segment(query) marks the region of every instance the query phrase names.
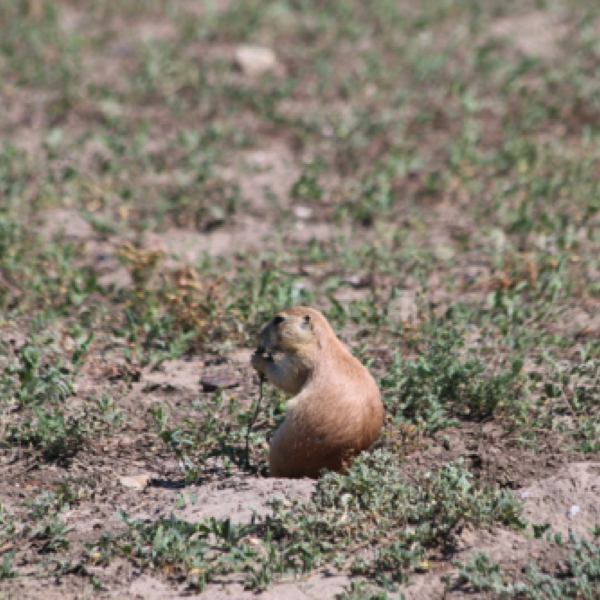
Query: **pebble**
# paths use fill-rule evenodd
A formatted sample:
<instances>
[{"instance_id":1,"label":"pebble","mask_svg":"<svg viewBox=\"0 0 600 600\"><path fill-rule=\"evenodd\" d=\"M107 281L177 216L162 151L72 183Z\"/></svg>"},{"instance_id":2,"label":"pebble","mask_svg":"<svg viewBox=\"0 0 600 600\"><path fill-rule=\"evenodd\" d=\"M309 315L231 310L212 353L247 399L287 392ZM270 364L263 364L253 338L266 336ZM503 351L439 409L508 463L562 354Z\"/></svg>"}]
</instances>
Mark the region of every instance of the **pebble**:
<instances>
[{"instance_id":1,"label":"pebble","mask_svg":"<svg viewBox=\"0 0 600 600\"><path fill-rule=\"evenodd\" d=\"M252 76L258 76L270 71L274 71L277 66L277 59L275 54L271 49L258 46L239 46L235 52L235 64L245 75Z\"/></svg>"}]
</instances>

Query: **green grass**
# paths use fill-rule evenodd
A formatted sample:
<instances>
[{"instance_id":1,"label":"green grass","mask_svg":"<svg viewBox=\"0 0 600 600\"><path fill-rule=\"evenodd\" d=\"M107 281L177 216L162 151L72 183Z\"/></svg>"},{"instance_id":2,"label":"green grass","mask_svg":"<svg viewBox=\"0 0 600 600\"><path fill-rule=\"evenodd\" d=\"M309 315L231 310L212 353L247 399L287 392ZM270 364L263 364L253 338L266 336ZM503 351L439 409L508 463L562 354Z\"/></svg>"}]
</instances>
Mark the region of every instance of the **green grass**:
<instances>
[{"instance_id":1,"label":"green grass","mask_svg":"<svg viewBox=\"0 0 600 600\"><path fill-rule=\"evenodd\" d=\"M567 572L560 578L555 578L540 572L534 560L527 564L525 581L509 581L499 566L491 563L487 553L477 553L472 556L468 564L460 564L460 583L469 583L478 591L492 591L497 598L512 598L516 597L532 600L539 600L567 598L580 598L591 599L597 596L600 590L600 548L588 539L581 539L575 534L571 534L570 539L571 552L567 559Z\"/></svg>"},{"instance_id":2,"label":"green grass","mask_svg":"<svg viewBox=\"0 0 600 600\"><path fill-rule=\"evenodd\" d=\"M600 10L589 2L426 0L422 3L289 0L218 3L114 0L89 7L70 1L31 0L0 5L0 22L7 24L0 43L0 451L26 473L56 468L62 482L74 460L87 466L99 440L121 439L138 418L164 461L175 460L186 482L267 475L266 443L285 411L285 396L268 388L258 420L252 421L257 389L244 379L240 394L178 395L146 404L139 399L153 387L143 378L171 373L173 361L220 361L236 350L254 348L256 328L281 308L305 303L319 308L380 382L387 413L382 442L389 452L366 455L348 474L323 477L311 501L293 507L276 500L267 519L237 526L225 520L192 524L173 516L147 523L123 515L124 530L99 532L86 555L57 516L69 501L44 496L45 509L31 508L32 490L0 511L0 580L23 575L11 539L33 547L42 573L49 573L40 547L52 552L64 572L122 557L157 572L180 573L200 588L221 573L242 573L249 588L264 589L285 577L307 575L325 564L356 577L340 597L393 597L434 550L446 547L458 527L522 526L516 505L501 489L486 488L455 463L408 481L399 476L402 464L440 435L492 422L536 450L536 435L552 432L586 461L600 453L598 312L600 299L600 88L598 75ZM594 573L594 547L573 538L572 578L551 582L531 566L527 582L507 583L500 569L479 555L460 574L489 593L554 594L574 595ZM231 64L238 44L260 44L275 50L281 69L250 78ZM222 253L195 252L197 245L217 247L223 234ZM19 514L32 520L27 532L17 526ZM251 232L264 224L265 239Z\"/></svg>"},{"instance_id":3,"label":"green grass","mask_svg":"<svg viewBox=\"0 0 600 600\"><path fill-rule=\"evenodd\" d=\"M120 515L129 529L118 537L107 534L90 550L93 562L108 561L115 555L130 556L143 564L171 572L188 573L201 590L217 575L233 572L247 572L246 585L252 589L265 589L286 573L303 574L331 561L336 568L372 577L381 585L389 586L396 582L406 583L409 569L419 564L427 549L452 544L457 528L472 525L487 527L500 523L520 529L525 525L520 505L511 494L471 484L471 475L460 465L451 464L435 473L425 475L412 485L397 475L397 461L389 454L378 452L357 461L345 476L330 474L320 480L310 502L295 502L287 498L274 498L271 502L273 515L246 525L233 525L230 520L209 519L193 524L171 515L151 524L132 520L125 514Z\"/></svg>"}]
</instances>

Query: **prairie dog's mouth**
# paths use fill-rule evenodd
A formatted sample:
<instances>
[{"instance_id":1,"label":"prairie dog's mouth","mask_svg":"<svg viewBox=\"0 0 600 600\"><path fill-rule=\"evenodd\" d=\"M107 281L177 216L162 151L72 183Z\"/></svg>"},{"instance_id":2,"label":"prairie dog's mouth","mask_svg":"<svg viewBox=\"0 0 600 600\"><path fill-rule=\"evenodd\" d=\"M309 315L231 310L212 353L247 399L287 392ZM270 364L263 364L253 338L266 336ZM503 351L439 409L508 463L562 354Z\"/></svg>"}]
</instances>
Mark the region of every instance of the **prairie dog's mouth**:
<instances>
[{"instance_id":1,"label":"prairie dog's mouth","mask_svg":"<svg viewBox=\"0 0 600 600\"><path fill-rule=\"evenodd\" d=\"M265 335L262 333L259 337L258 341L259 349L269 353L277 352L279 351L275 344L271 340L269 335Z\"/></svg>"},{"instance_id":2,"label":"prairie dog's mouth","mask_svg":"<svg viewBox=\"0 0 600 600\"><path fill-rule=\"evenodd\" d=\"M271 341L266 341L264 344L265 351L269 353L280 353L281 351L277 346L277 345L270 342Z\"/></svg>"}]
</instances>

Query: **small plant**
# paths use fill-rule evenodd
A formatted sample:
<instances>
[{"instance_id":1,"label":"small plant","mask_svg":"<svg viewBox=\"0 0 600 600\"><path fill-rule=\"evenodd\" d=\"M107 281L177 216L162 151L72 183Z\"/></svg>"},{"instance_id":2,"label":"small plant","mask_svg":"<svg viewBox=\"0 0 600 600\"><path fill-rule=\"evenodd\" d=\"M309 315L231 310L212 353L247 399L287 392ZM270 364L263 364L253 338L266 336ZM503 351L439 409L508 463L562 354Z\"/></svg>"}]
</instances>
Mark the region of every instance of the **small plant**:
<instances>
[{"instance_id":1,"label":"small plant","mask_svg":"<svg viewBox=\"0 0 600 600\"><path fill-rule=\"evenodd\" d=\"M132 244L125 244L119 248L117 254L122 263L125 265L129 272L133 283L134 289L140 291L147 286L158 268L164 256L164 251L161 249L147 250L137 247Z\"/></svg>"},{"instance_id":2,"label":"small plant","mask_svg":"<svg viewBox=\"0 0 600 600\"><path fill-rule=\"evenodd\" d=\"M474 553L467 564L457 563L460 568L459 584L469 583L478 591L493 592L497 598L523 598L529 600L564 600L582 598L586 600L593 600L600 595L600 547L585 539L581 539L571 531L570 536L571 552L567 559L569 571L556 577L539 572L534 561L529 562L526 569L526 578L524 582L507 581L507 577L498 565L490 562L489 556L485 553Z\"/></svg>"},{"instance_id":3,"label":"small plant","mask_svg":"<svg viewBox=\"0 0 600 600\"><path fill-rule=\"evenodd\" d=\"M16 554L16 550L13 549L5 553L2 558L2 562L0 564L0 581L14 578L17 574L12 569L12 563Z\"/></svg>"},{"instance_id":4,"label":"small plant","mask_svg":"<svg viewBox=\"0 0 600 600\"><path fill-rule=\"evenodd\" d=\"M123 420L123 413L115 405L114 401L107 395L103 395L98 399L92 397L80 412L70 414L57 406L48 408L35 404L45 397L48 403L58 402L62 394L71 393L72 387L68 380L62 379L58 370L51 366L48 370L53 375L37 380L28 367L37 365L36 361L29 361L21 371L25 371L25 376L21 375L21 385L13 396L27 401L29 408L26 416L13 416L4 420L4 435L0 445L8 446L17 445L38 449L47 460L63 459L71 457L78 453L93 436L107 431L111 428L120 426Z\"/></svg>"},{"instance_id":5,"label":"small plant","mask_svg":"<svg viewBox=\"0 0 600 600\"><path fill-rule=\"evenodd\" d=\"M26 517L18 520L0 504L0 541L4 548L17 546L4 554L0 568L0 580L17 577L17 573L12 570L12 563L18 549L34 542L38 543L39 551L43 553L55 553L67 550L69 546L69 542L66 537L71 530L62 523L59 518L60 513L69 509L71 502L75 499L68 486L59 486L56 492L44 492L33 499L25 502L22 508Z\"/></svg>"},{"instance_id":6,"label":"small plant","mask_svg":"<svg viewBox=\"0 0 600 600\"><path fill-rule=\"evenodd\" d=\"M294 182L290 190L290 196L296 200L305 200L303 201L320 200L324 190L319 186L318 179L319 174L322 169L322 165L315 163L307 166L299 178L299 179Z\"/></svg>"},{"instance_id":7,"label":"small plant","mask_svg":"<svg viewBox=\"0 0 600 600\"><path fill-rule=\"evenodd\" d=\"M133 521L122 512L121 516L129 530L120 536L105 535L91 547L91 557L94 562L106 561L116 554L134 557L149 566L198 576L197 585L201 588L218 573L247 571L247 586L257 589L268 588L277 573L306 573L332 561L339 567L353 560L353 571L388 585L408 582L409 571L419 564L428 549L448 545L463 526L488 526L499 523L519 529L525 526L520 504L509 493L471 484L471 475L459 464L450 464L435 473L426 473L414 485L401 478L397 470L397 459L389 453L379 451L358 458L345 476L328 472L319 481L310 502L275 497L270 503L273 512L262 521L253 518L250 524L235 526L228 520L209 519L196 524L183 521L172 515L157 522ZM363 553L367 547L371 550L369 558Z\"/></svg>"},{"instance_id":8,"label":"small plant","mask_svg":"<svg viewBox=\"0 0 600 600\"><path fill-rule=\"evenodd\" d=\"M45 409L41 407L32 407L33 417L13 424L8 427L5 443L9 445L28 445L41 451L47 460L64 459L72 457L80 451L91 438L107 428L120 424L122 416L118 411L109 412L104 415L93 407L85 407L83 411L77 414L68 415L59 408Z\"/></svg>"},{"instance_id":9,"label":"small plant","mask_svg":"<svg viewBox=\"0 0 600 600\"><path fill-rule=\"evenodd\" d=\"M217 392L212 399L204 402L194 401L191 407L201 415L203 419L185 419L179 424L169 428L170 416L162 405L148 411L152 417L159 436L169 449L174 452L187 479L196 480L207 470L221 469L228 473L235 467L252 472L265 472L266 466L264 459L255 464L250 459L248 448L265 442L265 435L272 426L272 417L262 421L260 428L252 428L256 419L258 406L254 405L244 411L232 397L227 404L225 395L221 392Z\"/></svg>"},{"instance_id":10,"label":"small plant","mask_svg":"<svg viewBox=\"0 0 600 600\"><path fill-rule=\"evenodd\" d=\"M58 403L70 396L73 392L72 376L70 372L58 363L54 365L42 365L42 356L37 348L32 345L26 345L20 352L20 364L12 364L8 366L0 381L5 393L4 400L11 397L24 406L35 406L44 403Z\"/></svg>"},{"instance_id":11,"label":"small plant","mask_svg":"<svg viewBox=\"0 0 600 600\"><path fill-rule=\"evenodd\" d=\"M371 592L369 590L369 586L365 586L361 580L353 580L350 585L344 588L344 592L335 595L335 600L405 600L405 597L403 593L388 595L385 591Z\"/></svg>"},{"instance_id":12,"label":"small plant","mask_svg":"<svg viewBox=\"0 0 600 600\"><path fill-rule=\"evenodd\" d=\"M120 510L119 515L128 528L124 534L116 536L105 533L97 543L89 544L91 561L95 564L107 562L116 554L135 558L139 564L159 569L164 573L174 574L183 573L190 575L196 587L201 589L218 573L226 573L235 570L243 570L247 563L257 557L257 551L245 543L240 543L247 535L255 529L254 525L236 526L229 519L221 520L212 518L197 524L193 524L178 518L173 514L152 524L142 521L131 520L127 514Z\"/></svg>"},{"instance_id":13,"label":"small plant","mask_svg":"<svg viewBox=\"0 0 600 600\"><path fill-rule=\"evenodd\" d=\"M44 409L40 407L33 407L34 418L26 420L10 428L6 442L10 444L30 445L41 450L46 457L50 460L75 454L82 446L86 439L91 433L89 422L83 415L71 417L66 416L64 412L58 408L50 409Z\"/></svg>"},{"instance_id":14,"label":"small plant","mask_svg":"<svg viewBox=\"0 0 600 600\"><path fill-rule=\"evenodd\" d=\"M433 325L431 338L427 343L426 351L422 353L413 361L402 361L397 354L381 382L387 409L392 413L397 421L406 422L430 433L459 423L457 416L477 419L508 414L516 421L523 416L525 408L519 390L521 375L522 360L518 358L513 361L510 368L494 374L488 374L487 365L479 359L464 359L461 355L464 345L464 338L454 326L440 323Z\"/></svg>"},{"instance_id":15,"label":"small plant","mask_svg":"<svg viewBox=\"0 0 600 600\"><path fill-rule=\"evenodd\" d=\"M27 539L43 541L43 552L55 552L67 550L70 544L65 536L72 530L60 521L59 516L62 512L69 510L71 501L75 500L68 487L61 487L55 492L44 492L31 501L26 502L28 523L19 536Z\"/></svg>"}]
</instances>

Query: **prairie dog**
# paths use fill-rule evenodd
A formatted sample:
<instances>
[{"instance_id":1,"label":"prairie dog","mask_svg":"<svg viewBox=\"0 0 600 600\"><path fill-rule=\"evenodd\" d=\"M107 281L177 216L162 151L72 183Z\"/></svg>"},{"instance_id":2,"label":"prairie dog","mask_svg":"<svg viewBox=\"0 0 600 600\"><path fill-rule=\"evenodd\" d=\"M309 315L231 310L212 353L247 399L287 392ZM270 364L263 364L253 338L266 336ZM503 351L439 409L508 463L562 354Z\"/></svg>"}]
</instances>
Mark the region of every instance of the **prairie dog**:
<instances>
[{"instance_id":1,"label":"prairie dog","mask_svg":"<svg viewBox=\"0 0 600 600\"><path fill-rule=\"evenodd\" d=\"M277 362L258 353L252 355L252 366L276 386L295 396L288 402L285 419L272 437L269 456L270 472L272 477L298 478L303 477L317 478L323 468L336 472L351 464L352 458L371 445L380 431L384 413L379 390L372 376L337 337L324 316L317 310L300 306L282 311L264 325L259 334L259 345L269 352L281 352L285 356Z\"/></svg>"}]
</instances>

